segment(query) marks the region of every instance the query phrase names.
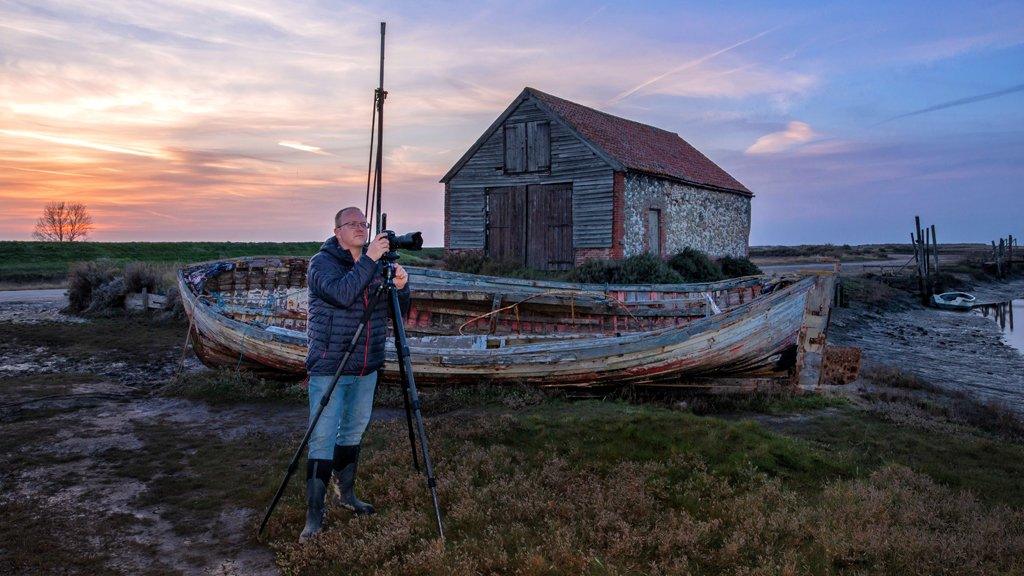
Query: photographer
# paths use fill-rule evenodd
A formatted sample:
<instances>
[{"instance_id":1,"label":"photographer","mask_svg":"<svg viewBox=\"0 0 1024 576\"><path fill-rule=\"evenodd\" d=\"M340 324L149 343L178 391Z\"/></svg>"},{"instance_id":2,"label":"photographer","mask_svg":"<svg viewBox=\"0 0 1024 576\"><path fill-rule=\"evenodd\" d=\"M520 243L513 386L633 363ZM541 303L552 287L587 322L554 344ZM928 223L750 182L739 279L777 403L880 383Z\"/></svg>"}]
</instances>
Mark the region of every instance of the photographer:
<instances>
[{"instance_id":1,"label":"photographer","mask_svg":"<svg viewBox=\"0 0 1024 576\"><path fill-rule=\"evenodd\" d=\"M334 236L326 240L310 261L307 276L309 294L308 317L308 351L306 366L309 377L309 401L311 421L323 396L340 364L346 347L351 341L362 316L382 279L379 261L389 249L389 239L382 233L368 243L368 225L361 210L355 207L341 209L335 216ZM336 483L334 503L360 514L374 514L374 507L355 496L354 485L360 451L361 438L370 419L378 369L383 365L389 321L388 301L381 297L376 303L365 329L357 341L355 350L341 371L342 376L310 439L307 461L307 520L299 541L304 541L321 530L324 515L326 493L333 471ZM395 265L394 281L403 311L409 308L408 274L401 266Z\"/></svg>"}]
</instances>

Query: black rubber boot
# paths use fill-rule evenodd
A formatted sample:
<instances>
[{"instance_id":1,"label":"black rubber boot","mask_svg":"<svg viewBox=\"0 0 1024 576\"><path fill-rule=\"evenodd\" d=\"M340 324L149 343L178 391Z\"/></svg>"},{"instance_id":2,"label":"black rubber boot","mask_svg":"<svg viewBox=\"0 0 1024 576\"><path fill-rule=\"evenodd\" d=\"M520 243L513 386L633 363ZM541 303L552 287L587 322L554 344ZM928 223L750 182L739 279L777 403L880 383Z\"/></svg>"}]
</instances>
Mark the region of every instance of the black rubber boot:
<instances>
[{"instance_id":1,"label":"black rubber boot","mask_svg":"<svg viewBox=\"0 0 1024 576\"><path fill-rule=\"evenodd\" d=\"M327 491L327 486L330 481L332 466L331 460L317 459L308 459L307 464L307 513L306 524L299 538L299 543L304 542L321 531L325 513L325 499Z\"/></svg>"},{"instance_id":2,"label":"black rubber boot","mask_svg":"<svg viewBox=\"0 0 1024 576\"><path fill-rule=\"evenodd\" d=\"M354 484L357 471L359 454L361 449L360 445L350 446L335 445L333 465L337 482L334 497L335 504L350 510L359 515L375 514L375 509L371 504L364 502L357 498L354 493Z\"/></svg>"}]
</instances>

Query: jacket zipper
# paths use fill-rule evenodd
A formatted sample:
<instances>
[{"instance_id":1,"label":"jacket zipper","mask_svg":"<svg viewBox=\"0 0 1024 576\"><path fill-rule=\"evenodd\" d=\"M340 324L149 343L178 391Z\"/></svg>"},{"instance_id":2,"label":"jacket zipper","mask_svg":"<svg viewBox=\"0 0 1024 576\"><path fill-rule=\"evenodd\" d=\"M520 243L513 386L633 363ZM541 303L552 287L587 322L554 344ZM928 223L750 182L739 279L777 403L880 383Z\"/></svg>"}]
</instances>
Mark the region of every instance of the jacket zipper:
<instances>
[{"instance_id":1,"label":"jacket zipper","mask_svg":"<svg viewBox=\"0 0 1024 576\"><path fill-rule=\"evenodd\" d=\"M367 323L367 330L364 348L364 358L363 365L359 375L364 377L368 359L368 348L372 331L372 314ZM369 303L368 294L368 287L364 291L364 310L368 307Z\"/></svg>"}]
</instances>

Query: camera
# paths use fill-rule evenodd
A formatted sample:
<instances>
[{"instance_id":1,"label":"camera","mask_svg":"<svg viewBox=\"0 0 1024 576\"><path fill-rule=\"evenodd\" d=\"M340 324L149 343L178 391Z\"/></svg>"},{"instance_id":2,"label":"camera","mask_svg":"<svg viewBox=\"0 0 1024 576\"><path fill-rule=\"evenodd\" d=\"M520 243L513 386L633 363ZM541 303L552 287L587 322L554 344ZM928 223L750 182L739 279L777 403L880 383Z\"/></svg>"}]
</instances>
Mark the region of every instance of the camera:
<instances>
[{"instance_id":1,"label":"camera","mask_svg":"<svg viewBox=\"0 0 1024 576\"><path fill-rule=\"evenodd\" d=\"M418 231L404 234L399 237L394 231L386 230L382 233L386 234L389 242L389 251L401 250L418 251L422 249L423 243L422 234Z\"/></svg>"}]
</instances>

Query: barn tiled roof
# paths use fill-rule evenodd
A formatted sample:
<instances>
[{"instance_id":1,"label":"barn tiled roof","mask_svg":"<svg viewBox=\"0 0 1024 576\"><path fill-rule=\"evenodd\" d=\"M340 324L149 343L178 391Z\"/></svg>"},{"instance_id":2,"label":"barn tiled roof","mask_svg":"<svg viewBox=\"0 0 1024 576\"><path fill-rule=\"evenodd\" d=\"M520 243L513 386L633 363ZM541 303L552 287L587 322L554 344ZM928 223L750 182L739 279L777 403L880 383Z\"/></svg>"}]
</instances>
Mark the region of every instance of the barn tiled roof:
<instances>
[{"instance_id":1,"label":"barn tiled roof","mask_svg":"<svg viewBox=\"0 0 1024 576\"><path fill-rule=\"evenodd\" d=\"M677 134L648 125L615 116L527 87L527 92L543 103L593 145L601 149L628 169L660 176L664 176L695 184L737 192L746 195L752 195L747 188Z\"/></svg>"}]
</instances>

